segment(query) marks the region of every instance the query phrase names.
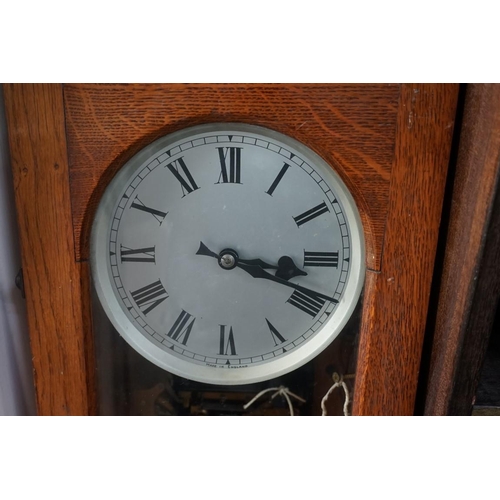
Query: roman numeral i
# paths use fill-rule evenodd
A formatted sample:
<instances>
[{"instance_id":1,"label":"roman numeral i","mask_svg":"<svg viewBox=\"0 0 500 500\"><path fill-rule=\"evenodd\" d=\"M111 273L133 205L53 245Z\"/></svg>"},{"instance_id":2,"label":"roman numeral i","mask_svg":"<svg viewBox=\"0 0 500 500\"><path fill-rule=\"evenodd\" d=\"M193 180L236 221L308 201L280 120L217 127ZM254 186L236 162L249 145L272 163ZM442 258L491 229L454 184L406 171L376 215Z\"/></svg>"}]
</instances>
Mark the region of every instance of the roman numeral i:
<instances>
[{"instance_id":1,"label":"roman numeral i","mask_svg":"<svg viewBox=\"0 0 500 500\"><path fill-rule=\"evenodd\" d=\"M268 194L272 196L276 188L282 179L286 172L290 166L289 164L285 163L284 164L277 176L270 187L268 191L266 191L266 194Z\"/></svg>"}]
</instances>

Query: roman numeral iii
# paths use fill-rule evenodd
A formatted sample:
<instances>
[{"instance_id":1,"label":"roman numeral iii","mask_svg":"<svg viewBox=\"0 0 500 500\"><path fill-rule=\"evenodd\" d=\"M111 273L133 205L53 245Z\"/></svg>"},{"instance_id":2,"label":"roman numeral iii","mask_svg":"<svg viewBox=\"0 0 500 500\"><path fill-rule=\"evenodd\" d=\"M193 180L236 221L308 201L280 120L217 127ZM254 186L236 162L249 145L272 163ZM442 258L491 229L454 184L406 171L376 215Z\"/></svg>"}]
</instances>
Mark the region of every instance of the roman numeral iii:
<instances>
[{"instance_id":1,"label":"roman numeral iii","mask_svg":"<svg viewBox=\"0 0 500 500\"><path fill-rule=\"evenodd\" d=\"M166 166L179 182L181 186L183 197L199 188L196 183L185 163L183 157L181 157L172 162L166 165Z\"/></svg>"},{"instance_id":2,"label":"roman numeral iii","mask_svg":"<svg viewBox=\"0 0 500 500\"><path fill-rule=\"evenodd\" d=\"M293 293L287 301L288 302L295 307L308 314L314 317L317 315L325 303L325 300L320 297L307 295L297 290L293 292Z\"/></svg>"},{"instance_id":3,"label":"roman numeral iii","mask_svg":"<svg viewBox=\"0 0 500 500\"><path fill-rule=\"evenodd\" d=\"M169 297L160 280L156 281L131 293L133 299L144 315L146 315Z\"/></svg>"},{"instance_id":4,"label":"roman numeral iii","mask_svg":"<svg viewBox=\"0 0 500 500\"><path fill-rule=\"evenodd\" d=\"M232 147L219 147L218 149L221 171L217 184L224 183L241 183L241 152L242 148Z\"/></svg>"},{"instance_id":5,"label":"roman numeral iii","mask_svg":"<svg viewBox=\"0 0 500 500\"><path fill-rule=\"evenodd\" d=\"M236 351L233 330L231 326L226 340L226 325L220 325L220 342L219 355L237 355Z\"/></svg>"},{"instance_id":6,"label":"roman numeral iii","mask_svg":"<svg viewBox=\"0 0 500 500\"><path fill-rule=\"evenodd\" d=\"M312 252L304 251L304 266L317 267L332 267L337 268L339 259L339 252Z\"/></svg>"},{"instance_id":7,"label":"roman numeral iii","mask_svg":"<svg viewBox=\"0 0 500 500\"><path fill-rule=\"evenodd\" d=\"M296 223L299 227L304 224L316 218L324 213L329 212L329 210L324 201L322 203L303 213L295 217L293 217Z\"/></svg>"},{"instance_id":8,"label":"roman numeral iii","mask_svg":"<svg viewBox=\"0 0 500 500\"><path fill-rule=\"evenodd\" d=\"M183 310L179 316L168 333L167 336L173 340L186 345L187 342L195 321L196 319L188 313ZM192 317L192 320L189 324L189 321Z\"/></svg>"},{"instance_id":9,"label":"roman numeral iii","mask_svg":"<svg viewBox=\"0 0 500 500\"><path fill-rule=\"evenodd\" d=\"M121 262L144 262L155 263L155 246L136 249L133 249L120 245Z\"/></svg>"}]
</instances>

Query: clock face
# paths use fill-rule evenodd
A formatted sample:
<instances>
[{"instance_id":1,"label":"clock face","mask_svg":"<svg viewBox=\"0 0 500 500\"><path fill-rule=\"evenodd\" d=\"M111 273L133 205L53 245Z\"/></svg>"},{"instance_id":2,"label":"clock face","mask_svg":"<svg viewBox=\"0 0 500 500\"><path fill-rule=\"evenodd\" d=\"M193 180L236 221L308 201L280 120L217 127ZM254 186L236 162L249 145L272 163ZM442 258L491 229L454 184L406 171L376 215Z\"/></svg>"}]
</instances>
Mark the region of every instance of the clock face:
<instances>
[{"instance_id":1,"label":"clock face","mask_svg":"<svg viewBox=\"0 0 500 500\"><path fill-rule=\"evenodd\" d=\"M225 123L204 125L182 130L157 140L137 154L120 170L107 189L98 208L92 231L91 262L96 290L104 309L117 330L134 349L157 365L175 374L197 381L226 385L251 383L276 377L301 366L327 347L340 332L352 313L360 295L364 272L364 243L359 215L352 198L343 183L328 164L304 145L275 131L244 124Z\"/></svg>"}]
</instances>

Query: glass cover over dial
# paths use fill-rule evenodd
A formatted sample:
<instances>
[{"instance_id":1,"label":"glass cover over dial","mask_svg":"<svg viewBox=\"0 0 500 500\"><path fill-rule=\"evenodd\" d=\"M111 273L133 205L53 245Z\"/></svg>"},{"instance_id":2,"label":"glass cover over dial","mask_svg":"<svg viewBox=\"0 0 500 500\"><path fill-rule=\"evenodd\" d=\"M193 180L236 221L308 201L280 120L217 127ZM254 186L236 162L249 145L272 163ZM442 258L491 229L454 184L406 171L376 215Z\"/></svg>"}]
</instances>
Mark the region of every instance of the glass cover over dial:
<instances>
[{"instance_id":1,"label":"glass cover over dial","mask_svg":"<svg viewBox=\"0 0 500 500\"><path fill-rule=\"evenodd\" d=\"M290 137L265 128L245 124L217 123L184 129L159 139L142 150L123 166L108 187L100 203L92 230L91 253L92 272L97 292L104 309L116 329L134 349L155 364L176 375L202 382L231 385L257 382L282 375L304 364L328 346L341 331L352 313L360 295L364 272L364 242L360 218L352 197L340 178L326 162L310 149Z\"/></svg>"}]
</instances>

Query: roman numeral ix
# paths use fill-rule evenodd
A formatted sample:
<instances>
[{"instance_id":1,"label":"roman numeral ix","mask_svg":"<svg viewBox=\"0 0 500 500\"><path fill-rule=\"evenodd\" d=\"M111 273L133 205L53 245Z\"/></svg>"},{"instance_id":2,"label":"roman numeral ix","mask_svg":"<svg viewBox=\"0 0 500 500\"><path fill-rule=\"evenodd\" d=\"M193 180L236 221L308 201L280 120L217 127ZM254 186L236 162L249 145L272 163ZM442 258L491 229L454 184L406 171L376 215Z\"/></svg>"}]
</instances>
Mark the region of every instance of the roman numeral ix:
<instances>
[{"instance_id":1,"label":"roman numeral ix","mask_svg":"<svg viewBox=\"0 0 500 500\"><path fill-rule=\"evenodd\" d=\"M293 292L293 293L287 301L294 306L304 312L314 317L317 315L325 303L325 300L320 297L307 295L297 290Z\"/></svg>"},{"instance_id":2,"label":"roman numeral ix","mask_svg":"<svg viewBox=\"0 0 500 500\"><path fill-rule=\"evenodd\" d=\"M337 268L339 259L339 252L312 252L304 251L304 266L317 267L332 267Z\"/></svg>"},{"instance_id":3,"label":"roman numeral ix","mask_svg":"<svg viewBox=\"0 0 500 500\"><path fill-rule=\"evenodd\" d=\"M166 166L180 183L183 195L183 197L195 190L199 189L195 181L187 167L184 161L183 156L172 162L166 165Z\"/></svg>"},{"instance_id":4,"label":"roman numeral ix","mask_svg":"<svg viewBox=\"0 0 500 500\"><path fill-rule=\"evenodd\" d=\"M136 249L132 249L124 246L120 244L120 248L121 262L144 262L155 263L155 246L151 247L142 248Z\"/></svg>"},{"instance_id":5,"label":"roman numeral ix","mask_svg":"<svg viewBox=\"0 0 500 500\"><path fill-rule=\"evenodd\" d=\"M218 150L221 167L221 171L217 184L224 183L241 183L241 152L242 148L234 147L219 147Z\"/></svg>"},{"instance_id":6,"label":"roman numeral ix","mask_svg":"<svg viewBox=\"0 0 500 500\"><path fill-rule=\"evenodd\" d=\"M229 334L226 340L226 325L220 325L220 344L219 355L236 355L235 343L234 339L233 330L231 326L229 330Z\"/></svg>"},{"instance_id":7,"label":"roman numeral ix","mask_svg":"<svg viewBox=\"0 0 500 500\"><path fill-rule=\"evenodd\" d=\"M188 313L183 310L179 316L168 333L167 336L173 340L186 345L194 323L196 319ZM189 324L189 321L192 317L192 320Z\"/></svg>"},{"instance_id":8,"label":"roman numeral ix","mask_svg":"<svg viewBox=\"0 0 500 500\"><path fill-rule=\"evenodd\" d=\"M169 297L160 280L156 281L131 293L133 299L144 315L146 315Z\"/></svg>"},{"instance_id":9,"label":"roman numeral ix","mask_svg":"<svg viewBox=\"0 0 500 500\"><path fill-rule=\"evenodd\" d=\"M324 213L329 212L329 210L324 201L322 203L303 213L298 216L293 217L296 223L299 227L307 222L316 218Z\"/></svg>"}]
</instances>

